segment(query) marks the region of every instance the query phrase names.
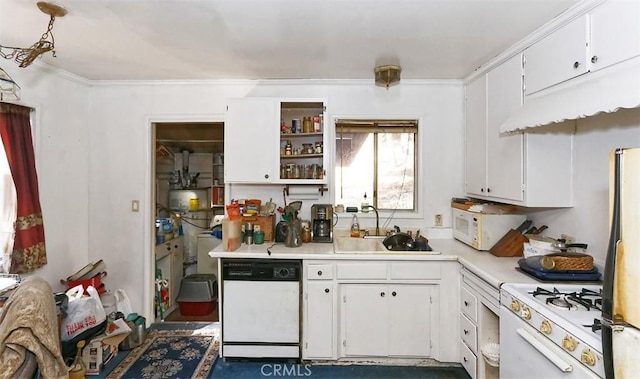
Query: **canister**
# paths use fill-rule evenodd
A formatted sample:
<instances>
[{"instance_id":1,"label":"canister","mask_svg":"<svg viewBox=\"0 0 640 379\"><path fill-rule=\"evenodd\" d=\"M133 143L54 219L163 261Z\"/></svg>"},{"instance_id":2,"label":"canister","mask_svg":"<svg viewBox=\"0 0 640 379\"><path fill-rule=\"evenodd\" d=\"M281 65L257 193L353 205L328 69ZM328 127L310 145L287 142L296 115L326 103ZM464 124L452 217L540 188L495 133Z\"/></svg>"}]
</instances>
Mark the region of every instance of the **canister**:
<instances>
[{"instance_id":1,"label":"canister","mask_svg":"<svg viewBox=\"0 0 640 379\"><path fill-rule=\"evenodd\" d=\"M291 132L294 133L300 133L302 130L301 122L300 119L292 119L292 123Z\"/></svg>"}]
</instances>

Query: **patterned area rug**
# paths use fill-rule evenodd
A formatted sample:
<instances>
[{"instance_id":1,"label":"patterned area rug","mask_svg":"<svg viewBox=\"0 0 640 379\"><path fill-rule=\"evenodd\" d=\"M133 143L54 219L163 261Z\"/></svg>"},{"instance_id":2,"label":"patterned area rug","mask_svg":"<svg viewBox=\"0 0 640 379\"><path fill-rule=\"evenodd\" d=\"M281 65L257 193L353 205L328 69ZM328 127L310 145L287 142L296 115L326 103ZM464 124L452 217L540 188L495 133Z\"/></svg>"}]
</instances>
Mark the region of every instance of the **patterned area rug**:
<instances>
[{"instance_id":1,"label":"patterned area rug","mask_svg":"<svg viewBox=\"0 0 640 379\"><path fill-rule=\"evenodd\" d=\"M150 378L154 379L169 378L180 378L207 379L217 357L219 348L219 336L217 330L206 329L202 330L150 330L144 343L131 351L123 361L108 375L106 379L133 379Z\"/></svg>"}]
</instances>

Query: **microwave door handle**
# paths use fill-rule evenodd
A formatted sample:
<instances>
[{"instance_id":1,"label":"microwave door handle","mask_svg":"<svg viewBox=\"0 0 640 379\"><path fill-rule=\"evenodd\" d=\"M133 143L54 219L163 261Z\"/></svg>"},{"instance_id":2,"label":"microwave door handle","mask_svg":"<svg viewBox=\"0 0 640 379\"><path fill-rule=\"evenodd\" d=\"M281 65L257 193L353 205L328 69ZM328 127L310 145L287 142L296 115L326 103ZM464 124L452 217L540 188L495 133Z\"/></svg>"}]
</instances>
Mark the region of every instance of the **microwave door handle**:
<instances>
[{"instance_id":1,"label":"microwave door handle","mask_svg":"<svg viewBox=\"0 0 640 379\"><path fill-rule=\"evenodd\" d=\"M517 333L534 348L547 358L551 362L559 369L564 372L569 372L573 371L573 366L560 357L535 337L520 327L517 331Z\"/></svg>"}]
</instances>

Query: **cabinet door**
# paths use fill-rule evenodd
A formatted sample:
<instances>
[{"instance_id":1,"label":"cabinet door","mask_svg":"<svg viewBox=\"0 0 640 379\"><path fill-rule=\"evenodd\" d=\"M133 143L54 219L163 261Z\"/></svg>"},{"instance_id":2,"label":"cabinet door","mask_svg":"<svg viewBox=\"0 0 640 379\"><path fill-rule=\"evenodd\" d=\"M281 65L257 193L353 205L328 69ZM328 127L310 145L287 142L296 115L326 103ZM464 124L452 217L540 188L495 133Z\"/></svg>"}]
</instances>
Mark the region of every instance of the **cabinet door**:
<instances>
[{"instance_id":1,"label":"cabinet door","mask_svg":"<svg viewBox=\"0 0 640 379\"><path fill-rule=\"evenodd\" d=\"M640 1L607 1L590 13L591 25L591 70L596 71L627 59L640 55Z\"/></svg>"},{"instance_id":2,"label":"cabinet door","mask_svg":"<svg viewBox=\"0 0 640 379\"><path fill-rule=\"evenodd\" d=\"M341 314L343 323L342 340L344 356L388 356L388 342L389 334L387 308L387 286L375 284L342 284L343 305Z\"/></svg>"},{"instance_id":3,"label":"cabinet door","mask_svg":"<svg viewBox=\"0 0 640 379\"><path fill-rule=\"evenodd\" d=\"M224 147L225 163L224 170L226 183L270 183L277 178L276 171L279 149L278 134L279 136L278 104L274 99L266 98L229 99L224 129L225 141Z\"/></svg>"},{"instance_id":4,"label":"cabinet door","mask_svg":"<svg viewBox=\"0 0 640 379\"><path fill-rule=\"evenodd\" d=\"M486 130L487 82L486 75L483 76L470 83L466 87L466 122L465 135L466 157L465 181L466 191L468 195L484 196L486 184Z\"/></svg>"},{"instance_id":5,"label":"cabinet door","mask_svg":"<svg viewBox=\"0 0 640 379\"><path fill-rule=\"evenodd\" d=\"M523 135L519 134L500 136L500 125L510 116L521 107L523 94L522 83L522 70L521 55L517 55L489 72L487 78L487 183L486 194L493 198L523 201Z\"/></svg>"},{"instance_id":6,"label":"cabinet door","mask_svg":"<svg viewBox=\"0 0 640 379\"><path fill-rule=\"evenodd\" d=\"M583 15L549 35L529 48L525 50L525 93L528 95L577 76L586 73L588 69L587 61L588 49L588 29L587 16Z\"/></svg>"},{"instance_id":7,"label":"cabinet door","mask_svg":"<svg viewBox=\"0 0 640 379\"><path fill-rule=\"evenodd\" d=\"M306 309L304 313L304 340L303 359L329 359L333 358L334 337L333 318L334 290L333 281L307 281L306 304Z\"/></svg>"},{"instance_id":8,"label":"cabinet door","mask_svg":"<svg viewBox=\"0 0 640 379\"><path fill-rule=\"evenodd\" d=\"M430 331L431 319L431 290L433 286L412 284L389 284L388 289L388 306L389 346L388 351L390 356L404 356L427 357L431 355Z\"/></svg>"}]
</instances>

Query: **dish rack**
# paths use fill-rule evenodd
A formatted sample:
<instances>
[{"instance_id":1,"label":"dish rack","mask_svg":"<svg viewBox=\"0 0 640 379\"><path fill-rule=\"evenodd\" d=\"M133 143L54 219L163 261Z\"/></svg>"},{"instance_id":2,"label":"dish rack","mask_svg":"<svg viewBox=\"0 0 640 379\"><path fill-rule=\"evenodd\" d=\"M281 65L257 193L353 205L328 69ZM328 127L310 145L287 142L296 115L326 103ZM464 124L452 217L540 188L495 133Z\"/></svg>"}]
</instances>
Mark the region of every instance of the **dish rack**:
<instances>
[{"instance_id":1,"label":"dish rack","mask_svg":"<svg viewBox=\"0 0 640 379\"><path fill-rule=\"evenodd\" d=\"M495 343L488 343L481 348L481 351L483 358L488 365L495 367L499 367L500 354L499 353L499 344Z\"/></svg>"}]
</instances>

